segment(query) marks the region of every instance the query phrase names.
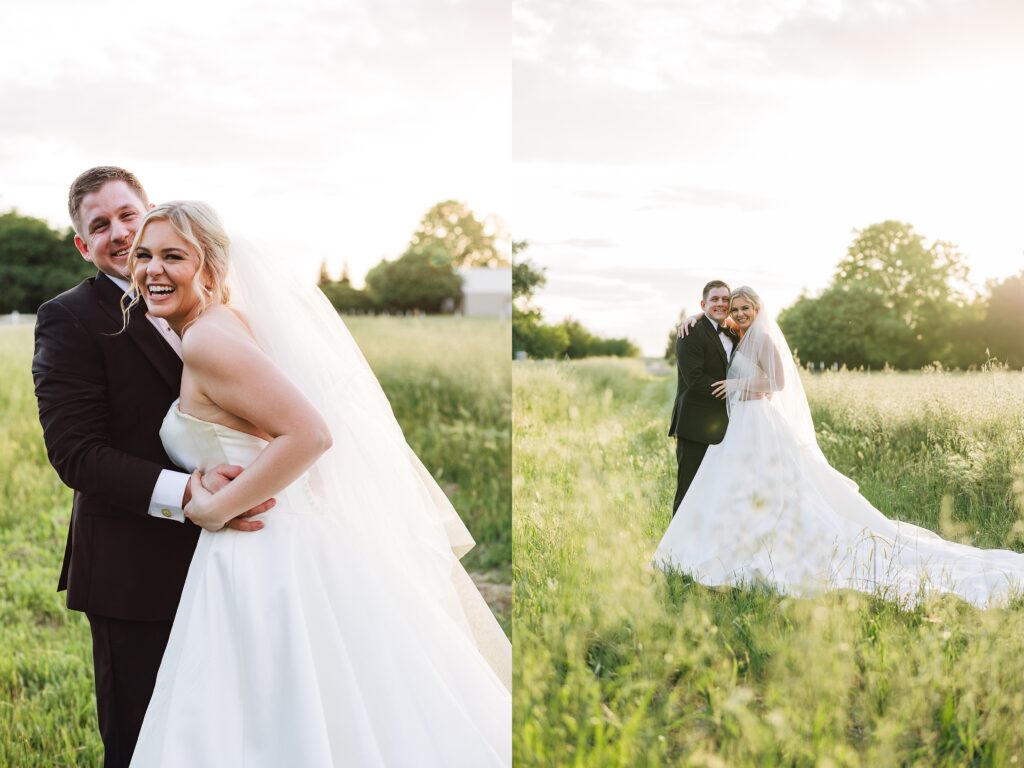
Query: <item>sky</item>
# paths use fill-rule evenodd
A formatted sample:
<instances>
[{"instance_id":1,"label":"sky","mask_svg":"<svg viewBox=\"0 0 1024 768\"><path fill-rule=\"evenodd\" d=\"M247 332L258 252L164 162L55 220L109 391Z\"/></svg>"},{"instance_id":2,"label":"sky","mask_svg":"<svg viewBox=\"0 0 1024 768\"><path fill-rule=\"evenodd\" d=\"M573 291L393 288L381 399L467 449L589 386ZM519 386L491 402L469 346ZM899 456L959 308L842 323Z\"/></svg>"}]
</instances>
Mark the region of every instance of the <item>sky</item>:
<instances>
[{"instance_id":1,"label":"sky","mask_svg":"<svg viewBox=\"0 0 1024 768\"><path fill-rule=\"evenodd\" d=\"M466 201L478 216L507 217L510 133L511 4L487 0L365 0L358 2L227 0L128 4L106 0L5 0L0 10L0 210L14 208L62 227L71 225L66 209L67 187L80 172L94 165L116 164L136 172L153 201L188 198L205 200L217 209L228 228L283 256L313 280L323 259L336 277L346 260L355 283L380 259L400 256L423 214L435 203L451 198Z\"/></svg>"},{"instance_id":2,"label":"sky","mask_svg":"<svg viewBox=\"0 0 1024 768\"><path fill-rule=\"evenodd\" d=\"M513 190L508 222L515 238L530 242L525 255L547 270L547 284L536 297L549 322L572 316L602 335L631 337L648 355L660 355L680 310L698 311L702 284L717 278L754 287L774 315L805 291L813 295L825 287L858 229L888 219L907 221L929 240L951 240L965 254L975 286L1024 270L1024 45L1024 4L1008 0L767 0L727 3L686 0L517 0L513 5L512 134Z\"/></svg>"}]
</instances>

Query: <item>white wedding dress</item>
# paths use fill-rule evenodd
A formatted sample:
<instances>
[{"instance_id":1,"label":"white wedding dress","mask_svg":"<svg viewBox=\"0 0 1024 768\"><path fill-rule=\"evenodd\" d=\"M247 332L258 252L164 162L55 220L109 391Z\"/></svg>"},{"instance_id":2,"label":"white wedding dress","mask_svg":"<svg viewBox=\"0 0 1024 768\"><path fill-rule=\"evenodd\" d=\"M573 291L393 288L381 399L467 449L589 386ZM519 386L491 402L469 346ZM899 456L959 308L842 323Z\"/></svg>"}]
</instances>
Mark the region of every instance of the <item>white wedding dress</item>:
<instances>
[{"instance_id":1,"label":"white wedding dress","mask_svg":"<svg viewBox=\"0 0 1024 768\"><path fill-rule=\"evenodd\" d=\"M810 595L827 588L847 588L876 593L905 604L913 604L929 593L954 593L979 607L1000 604L1024 586L1024 555L1009 550L986 550L947 541L925 528L888 519L860 494L856 484L830 466L817 444L799 374L780 330L762 311L737 349L727 377L735 382L729 400L730 422L723 442L710 446L692 483L657 548L653 562L661 567L684 572L705 585L767 584L787 594ZM761 389L774 390L769 399L748 383L761 382Z\"/></svg>"},{"instance_id":2,"label":"white wedding dress","mask_svg":"<svg viewBox=\"0 0 1024 768\"><path fill-rule=\"evenodd\" d=\"M256 532L201 532L132 762L135 768L504 768L511 765L511 644L458 559L475 544L456 511L406 441L385 394L341 318L319 290L296 277L285 256L266 254L232 237L228 281L232 306L242 312L258 346L322 415L334 443L295 483L275 494L277 505L259 517L266 527ZM267 443L258 437L184 414L176 401L170 409L159 432L167 453L181 468L207 470L221 463L248 467Z\"/></svg>"},{"instance_id":3,"label":"white wedding dress","mask_svg":"<svg viewBox=\"0 0 1024 768\"><path fill-rule=\"evenodd\" d=\"M376 547L323 506L305 475L276 496L277 506L257 518L266 524L260 532L202 531L131 766L180 766L184 768L313 768L333 766L388 766L470 768L511 765L511 695L471 637L432 596L419 597L392 564L370 556ZM159 432L169 456L182 468L206 470L221 463L248 466L267 443L260 438L184 414L174 403Z\"/></svg>"}]
</instances>

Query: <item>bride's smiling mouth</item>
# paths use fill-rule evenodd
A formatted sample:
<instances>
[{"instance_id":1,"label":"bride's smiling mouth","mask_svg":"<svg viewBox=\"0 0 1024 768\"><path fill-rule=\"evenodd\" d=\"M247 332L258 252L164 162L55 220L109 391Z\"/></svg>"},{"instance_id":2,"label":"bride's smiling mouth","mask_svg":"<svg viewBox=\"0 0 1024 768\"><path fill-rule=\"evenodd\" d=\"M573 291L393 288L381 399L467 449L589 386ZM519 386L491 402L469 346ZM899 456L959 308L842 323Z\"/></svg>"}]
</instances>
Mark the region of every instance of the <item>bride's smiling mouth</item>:
<instances>
[{"instance_id":1,"label":"bride's smiling mouth","mask_svg":"<svg viewBox=\"0 0 1024 768\"><path fill-rule=\"evenodd\" d=\"M147 297L155 303L159 303L174 293L176 289L173 285L163 284L148 284L146 287Z\"/></svg>"}]
</instances>

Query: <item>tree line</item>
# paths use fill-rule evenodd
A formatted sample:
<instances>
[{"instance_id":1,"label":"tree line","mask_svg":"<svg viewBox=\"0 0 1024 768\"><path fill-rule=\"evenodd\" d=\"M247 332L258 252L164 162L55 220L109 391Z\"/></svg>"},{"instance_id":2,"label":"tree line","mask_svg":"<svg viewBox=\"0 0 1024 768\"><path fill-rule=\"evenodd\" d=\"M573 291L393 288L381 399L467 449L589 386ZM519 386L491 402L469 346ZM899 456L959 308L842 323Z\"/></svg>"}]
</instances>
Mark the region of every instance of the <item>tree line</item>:
<instances>
[{"instance_id":1,"label":"tree line","mask_svg":"<svg viewBox=\"0 0 1024 768\"><path fill-rule=\"evenodd\" d=\"M544 323L542 311L533 304L534 292L546 283L544 269L520 256L527 246L526 241L513 241L512 248L513 333L512 346L514 355L535 358L566 358L575 359L593 356L637 357L640 349L627 338L602 338L589 331L578 321L570 318L556 324Z\"/></svg>"},{"instance_id":2,"label":"tree line","mask_svg":"<svg viewBox=\"0 0 1024 768\"><path fill-rule=\"evenodd\" d=\"M946 368L971 369L995 360L1014 368L1024 367L1024 320L1020 317L1024 301L1024 272L1000 281L989 281L982 291L973 291L967 280L967 267L963 255L954 244L939 239L930 243L908 223L890 220L859 229L826 288L818 296L803 295L779 315L778 321L793 351L805 365L875 369L887 367L909 370L937 363Z\"/></svg>"},{"instance_id":3,"label":"tree line","mask_svg":"<svg viewBox=\"0 0 1024 768\"><path fill-rule=\"evenodd\" d=\"M390 312L416 312L433 313L450 312L457 306L462 294L462 278L455 270L470 267L501 267L509 264L496 245L497 229L478 219L466 204L450 200L436 204L424 215L403 254L394 260L383 260L367 272L364 289L358 289L353 286L346 266L338 280L331 280L323 264L318 285L339 312L346 313Z\"/></svg>"},{"instance_id":4,"label":"tree line","mask_svg":"<svg viewBox=\"0 0 1024 768\"><path fill-rule=\"evenodd\" d=\"M95 274L95 267L80 257L74 245L74 232L70 228L61 230L53 228L43 220L21 215L14 209L0 215L0 312L34 313L43 302L72 287L85 278Z\"/></svg>"},{"instance_id":5,"label":"tree line","mask_svg":"<svg viewBox=\"0 0 1024 768\"><path fill-rule=\"evenodd\" d=\"M989 280L980 292L969 286L964 256L954 244L939 239L930 243L908 223L888 219L856 231L844 257L839 261L828 285L816 297L805 293L779 314L778 321L793 351L803 365L816 369L837 367L912 370L937 364L946 369L970 369L998 363L1016 369L1024 367L1024 320L1020 317L1024 301L1024 272L1001 280ZM668 334L665 359L675 360L676 326Z\"/></svg>"},{"instance_id":6,"label":"tree line","mask_svg":"<svg viewBox=\"0 0 1024 768\"><path fill-rule=\"evenodd\" d=\"M424 214L404 253L395 260L383 260L368 272L364 290L353 286L346 266L339 280L330 279L325 262L321 267L319 285L334 306L341 312L416 312L433 313L453 310L461 299L462 279L455 269L463 267L496 267L509 265L496 242L500 233L494 224L477 218L467 204L449 199L435 205ZM54 229L47 222L12 211L0 214L0 312L32 313L45 301L95 273L95 267L80 257L74 245L74 233L71 228Z\"/></svg>"}]
</instances>

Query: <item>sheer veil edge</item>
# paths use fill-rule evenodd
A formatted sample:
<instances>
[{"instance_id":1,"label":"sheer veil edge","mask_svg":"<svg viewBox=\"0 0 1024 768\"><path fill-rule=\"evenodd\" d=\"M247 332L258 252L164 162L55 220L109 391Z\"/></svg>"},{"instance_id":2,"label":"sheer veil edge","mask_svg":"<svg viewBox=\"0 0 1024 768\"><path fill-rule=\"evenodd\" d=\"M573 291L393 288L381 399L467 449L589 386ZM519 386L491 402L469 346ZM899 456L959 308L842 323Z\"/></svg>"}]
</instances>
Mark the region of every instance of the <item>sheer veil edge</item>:
<instances>
[{"instance_id":1,"label":"sheer veil edge","mask_svg":"<svg viewBox=\"0 0 1024 768\"><path fill-rule=\"evenodd\" d=\"M476 543L448 499L406 441L385 394L341 317L318 288L304 285L282 264L282 257L265 254L241 237L232 236L229 279L232 305L242 310L261 349L285 372L327 420L335 445L309 471L314 502L330 515L336 515L367 556L379 561L381 572L402 600L427 602L441 620L453 623L480 653L507 689L511 688L511 644L459 560Z\"/></svg>"}]
</instances>

